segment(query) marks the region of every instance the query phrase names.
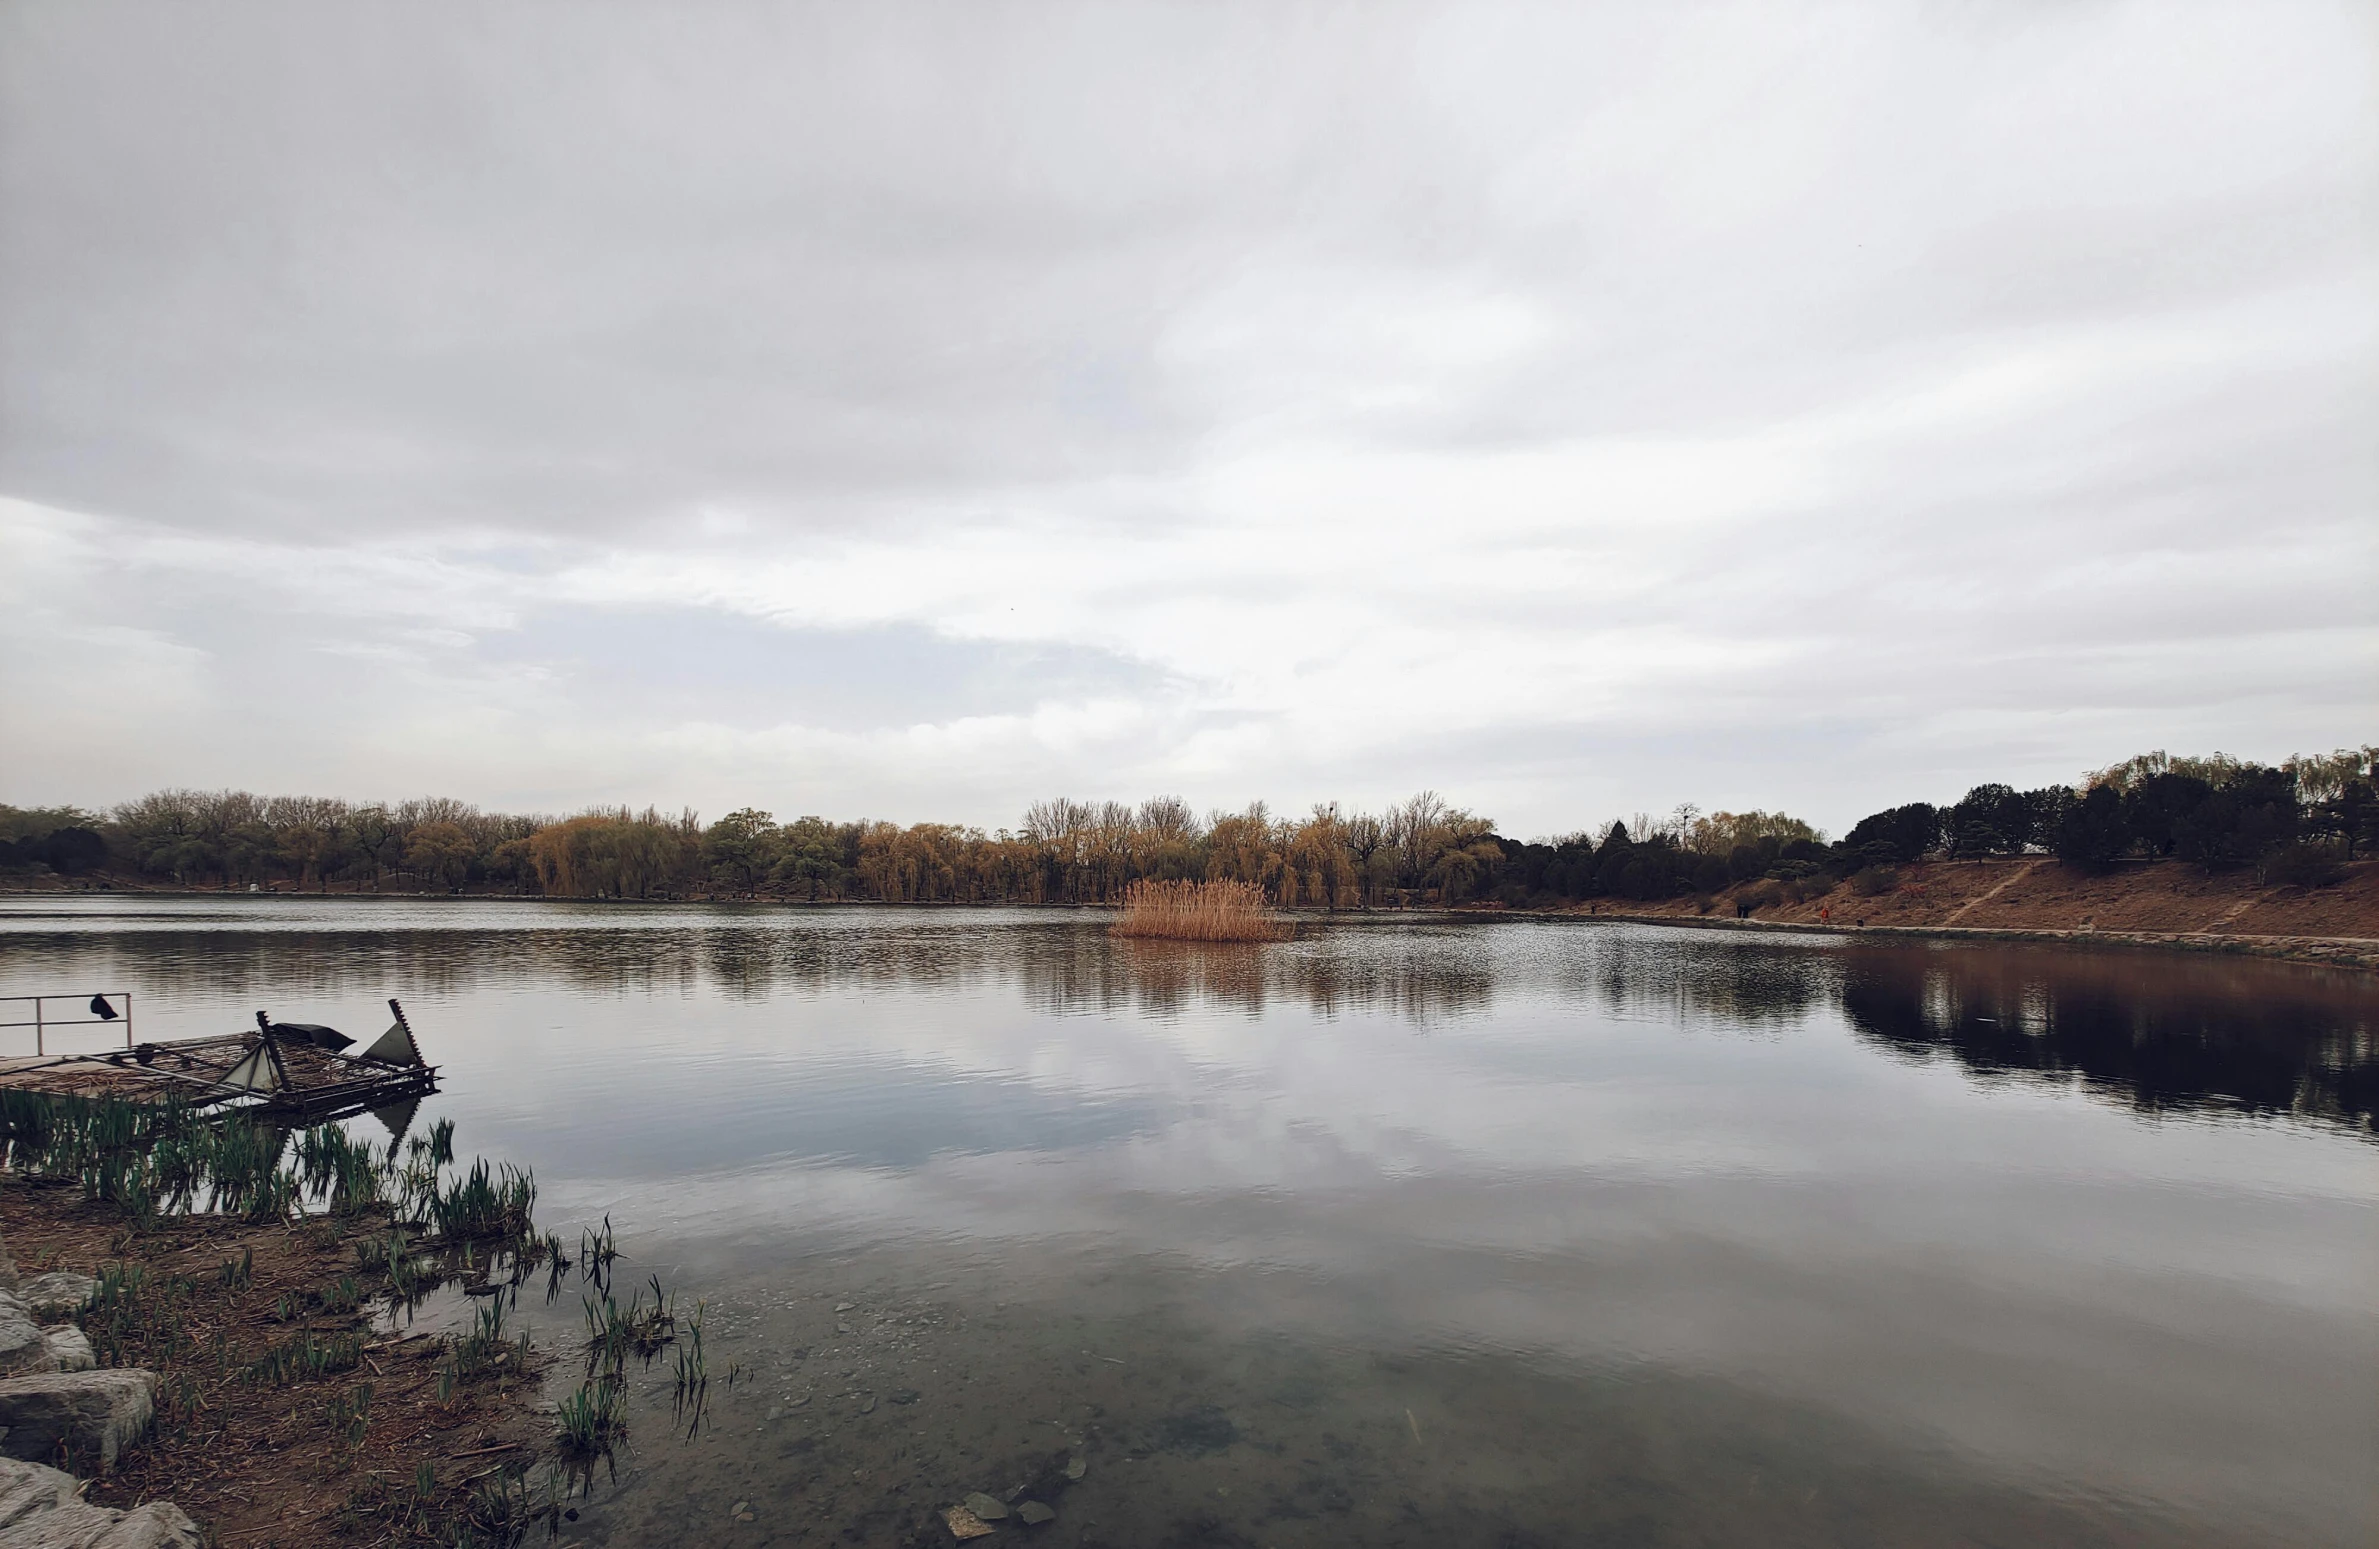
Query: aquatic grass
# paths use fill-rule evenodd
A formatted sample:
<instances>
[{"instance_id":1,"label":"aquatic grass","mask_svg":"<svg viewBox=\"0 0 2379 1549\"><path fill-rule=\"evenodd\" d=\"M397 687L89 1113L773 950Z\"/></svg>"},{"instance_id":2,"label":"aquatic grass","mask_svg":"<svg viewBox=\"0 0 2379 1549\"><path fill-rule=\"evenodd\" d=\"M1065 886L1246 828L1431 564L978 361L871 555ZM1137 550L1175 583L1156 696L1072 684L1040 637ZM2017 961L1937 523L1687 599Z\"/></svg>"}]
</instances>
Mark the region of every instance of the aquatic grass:
<instances>
[{"instance_id":1,"label":"aquatic grass","mask_svg":"<svg viewBox=\"0 0 2379 1549\"><path fill-rule=\"evenodd\" d=\"M583 1301L587 1330L587 1370L591 1374L599 1370L616 1374L623 1373L627 1357L632 1354L647 1362L678 1335L673 1298L666 1295L656 1274L651 1280L652 1302L646 1303L642 1287L634 1292L625 1310L608 1291Z\"/></svg>"},{"instance_id":2,"label":"aquatic grass","mask_svg":"<svg viewBox=\"0 0 2379 1549\"><path fill-rule=\"evenodd\" d=\"M545 1236L541 1249L548 1276L546 1298L549 1303L558 1297L564 1278L572 1267L573 1261L563 1250L562 1242L558 1234L549 1232Z\"/></svg>"},{"instance_id":3,"label":"aquatic grass","mask_svg":"<svg viewBox=\"0 0 2379 1549\"><path fill-rule=\"evenodd\" d=\"M509 1464L474 1482L470 1496L461 1513L463 1519L449 1542L453 1549L494 1549L523 1543L537 1524L544 1523L550 1536L558 1536L562 1515L550 1489L547 1501L540 1503L528 1482L526 1465Z\"/></svg>"},{"instance_id":4,"label":"aquatic grass","mask_svg":"<svg viewBox=\"0 0 2379 1549\"><path fill-rule=\"evenodd\" d=\"M1121 914L1110 930L1117 937L1225 943L1276 941L1291 935L1291 928L1269 913L1264 889L1259 884L1230 881L1165 881L1140 878L1125 888Z\"/></svg>"},{"instance_id":5,"label":"aquatic grass","mask_svg":"<svg viewBox=\"0 0 2379 1549\"><path fill-rule=\"evenodd\" d=\"M353 1138L339 1125L326 1123L300 1133L296 1149L297 1171L309 1194L323 1197L334 1214L347 1215L382 1202L395 1172L392 1157L377 1154L370 1140Z\"/></svg>"},{"instance_id":6,"label":"aquatic grass","mask_svg":"<svg viewBox=\"0 0 2379 1549\"><path fill-rule=\"evenodd\" d=\"M468 1170L423 1198L427 1220L441 1236L457 1242L498 1238L517 1241L533 1237L533 1211L537 1190L532 1172L502 1164L492 1168L484 1158L477 1158Z\"/></svg>"},{"instance_id":7,"label":"aquatic grass","mask_svg":"<svg viewBox=\"0 0 2379 1549\"><path fill-rule=\"evenodd\" d=\"M707 1391L707 1372L703 1341L703 1320L707 1303L698 1301L693 1314L684 1324L675 1351L674 1411L679 1419L685 1422L687 1438L692 1439L699 1431L706 1407Z\"/></svg>"},{"instance_id":8,"label":"aquatic grass","mask_svg":"<svg viewBox=\"0 0 2379 1549\"><path fill-rule=\"evenodd\" d=\"M612 1265L619 1256L614 1229L607 1213L599 1229L583 1228L580 1261L599 1292L607 1290Z\"/></svg>"},{"instance_id":9,"label":"aquatic grass","mask_svg":"<svg viewBox=\"0 0 2379 1549\"><path fill-rule=\"evenodd\" d=\"M557 1406L557 1441L564 1454L583 1460L609 1455L626 1433L626 1408L621 1381L609 1373L582 1382L575 1391L563 1398Z\"/></svg>"},{"instance_id":10,"label":"aquatic grass","mask_svg":"<svg viewBox=\"0 0 2379 1549\"><path fill-rule=\"evenodd\" d=\"M483 1301L477 1308L473 1330L452 1346L452 1362L458 1379L464 1380L511 1361L525 1361L529 1349L528 1338L525 1333L516 1340L505 1333L506 1301L501 1296Z\"/></svg>"},{"instance_id":11,"label":"aquatic grass","mask_svg":"<svg viewBox=\"0 0 2379 1549\"><path fill-rule=\"evenodd\" d=\"M174 1098L154 1102L0 1089L0 1164L32 1175L74 1178L90 1200L115 1203L137 1230L165 1214L218 1213L257 1222L284 1220L311 1203L338 1217L382 1209L447 1241L472 1245L502 1243L523 1254L534 1253L536 1185L533 1173L479 1158L458 1174L444 1171L453 1160L453 1120L441 1119L398 1154L328 1123L290 1133L245 1115L210 1114Z\"/></svg>"}]
</instances>

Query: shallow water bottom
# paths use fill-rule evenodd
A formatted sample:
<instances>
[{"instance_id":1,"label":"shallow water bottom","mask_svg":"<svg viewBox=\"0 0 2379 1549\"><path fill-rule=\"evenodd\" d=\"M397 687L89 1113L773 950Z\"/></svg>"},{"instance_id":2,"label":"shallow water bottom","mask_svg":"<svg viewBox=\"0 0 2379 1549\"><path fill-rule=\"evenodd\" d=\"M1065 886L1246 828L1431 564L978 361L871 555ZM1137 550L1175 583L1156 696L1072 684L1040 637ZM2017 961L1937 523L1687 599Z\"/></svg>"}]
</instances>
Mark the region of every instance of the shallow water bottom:
<instances>
[{"instance_id":1,"label":"shallow water bottom","mask_svg":"<svg viewBox=\"0 0 2379 1549\"><path fill-rule=\"evenodd\" d=\"M972 1493L1053 1507L1055 1519L1029 1527L1012 1510L990 1540L1074 1546L1567 1545L2241 1545L2270 1541L2271 1520L2255 1531L1992 1471L1918 1431L1892 1434L1738 1382L1640 1363L1601 1364L1483 1349L1380 1347L1247 1324L1228 1286L1196 1306L1182 1302L1180 1272L1093 1270L1059 1288L1023 1286L991 1267L915 1264L886 1276L880 1251L865 1263L829 1257L716 1291L704 1310L711 1387L697 1419L674 1410L663 1359L637 1379L634 1439L562 1535L572 1544L947 1545L956 1541L942 1513Z\"/></svg>"}]
</instances>

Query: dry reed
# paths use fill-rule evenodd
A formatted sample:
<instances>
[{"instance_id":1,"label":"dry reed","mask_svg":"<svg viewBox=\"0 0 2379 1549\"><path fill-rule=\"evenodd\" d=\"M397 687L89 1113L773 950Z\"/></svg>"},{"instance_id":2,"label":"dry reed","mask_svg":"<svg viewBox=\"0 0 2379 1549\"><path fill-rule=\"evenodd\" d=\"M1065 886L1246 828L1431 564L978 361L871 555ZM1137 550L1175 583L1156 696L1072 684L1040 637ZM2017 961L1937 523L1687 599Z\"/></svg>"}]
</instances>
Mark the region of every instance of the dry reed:
<instances>
[{"instance_id":1,"label":"dry reed","mask_svg":"<svg viewBox=\"0 0 2379 1549\"><path fill-rule=\"evenodd\" d=\"M1143 879L1132 882L1125 890L1122 913L1111 932L1120 937L1216 942L1255 942L1285 939L1292 928L1268 914L1263 887L1256 884L1232 881L1190 882Z\"/></svg>"}]
</instances>

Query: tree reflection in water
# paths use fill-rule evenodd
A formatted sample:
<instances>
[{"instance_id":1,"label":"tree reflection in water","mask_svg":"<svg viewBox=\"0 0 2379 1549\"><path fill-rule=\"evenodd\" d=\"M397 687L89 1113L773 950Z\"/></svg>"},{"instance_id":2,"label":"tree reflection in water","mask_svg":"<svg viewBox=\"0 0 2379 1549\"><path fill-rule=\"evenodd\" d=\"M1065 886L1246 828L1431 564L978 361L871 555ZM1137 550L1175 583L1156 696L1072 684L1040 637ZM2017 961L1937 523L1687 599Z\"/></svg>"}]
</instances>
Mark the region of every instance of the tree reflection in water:
<instances>
[{"instance_id":1,"label":"tree reflection in water","mask_svg":"<svg viewBox=\"0 0 2379 1549\"><path fill-rule=\"evenodd\" d=\"M1841 1003L1854 1028L1867 1037L1910 1051L1946 1051L1978 1075L2034 1077L2078 1084L2146 1111L2233 1111L2314 1119L2370 1133L2379 1103L2379 1022L2369 980L2337 971L2214 956L1963 946L1851 948L1841 956Z\"/></svg>"}]
</instances>

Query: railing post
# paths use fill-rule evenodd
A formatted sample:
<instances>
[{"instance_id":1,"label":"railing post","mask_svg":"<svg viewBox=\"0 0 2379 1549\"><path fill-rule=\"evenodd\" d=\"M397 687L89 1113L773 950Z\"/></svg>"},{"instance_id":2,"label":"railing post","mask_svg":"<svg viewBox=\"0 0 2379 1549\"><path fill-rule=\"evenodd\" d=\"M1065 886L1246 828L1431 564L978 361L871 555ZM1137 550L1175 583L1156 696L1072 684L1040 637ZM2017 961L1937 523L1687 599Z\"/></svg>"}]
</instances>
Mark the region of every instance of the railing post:
<instances>
[{"instance_id":1,"label":"railing post","mask_svg":"<svg viewBox=\"0 0 2379 1549\"><path fill-rule=\"evenodd\" d=\"M43 1026L43 996L33 996L36 1012L37 1058L45 1054L45 1030Z\"/></svg>"},{"instance_id":2,"label":"railing post","mask_svg":"<svg viewBox=\"0 0 2379 1549\"><path fill-rule=\"evenodd\" d=\"M133 992L125 992L124 997L125 1005L124 1014L126 1045L128 1050L134 1047L133 1032Z\"/></svg>"}]
</instances>

